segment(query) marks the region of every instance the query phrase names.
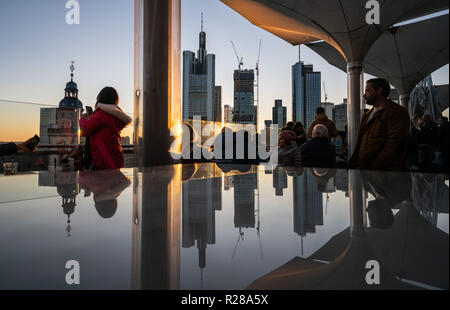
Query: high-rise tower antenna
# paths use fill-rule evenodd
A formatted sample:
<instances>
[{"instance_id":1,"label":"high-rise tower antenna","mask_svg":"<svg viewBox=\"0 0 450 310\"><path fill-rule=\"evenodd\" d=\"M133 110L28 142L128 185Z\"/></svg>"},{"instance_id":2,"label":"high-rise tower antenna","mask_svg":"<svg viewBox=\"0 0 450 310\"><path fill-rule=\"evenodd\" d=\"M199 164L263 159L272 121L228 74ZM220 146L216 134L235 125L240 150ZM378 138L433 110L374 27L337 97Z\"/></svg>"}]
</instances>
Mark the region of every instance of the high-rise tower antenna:
<instances>
[{"instance_id":1,"label":"high-rise tower antenna","mask_svg":"<svg viewBox=\"0 0 450 310\"><path fill-rule=\"evenodd\" d=\"M199 43L198 58L200 62L200 63L204 63L207 54L206 47L206 33L204 32L203 13L202 11L201 16L201 31L199 35Z\"/></svg>"},{"instance_id":2,"label":"high-rise tower antenna","mask_svg":"<svg viewBox=\"0 0 450 310\"><path fill-rule=\"evenodd\" d=\"M203 11L201 14L201 32L203 32Z\"/></svg>"},{"instance_id":3,"label":"high-rise tower antenna","mask_svg":"<svg viewBox=\"0 0 450 310\"><path fill-rule=\"evenodd\" d=\"M256 108L256 112L254 117L254 121L256 126L256 132L258 132L258 124L259 118L258 120L259 106L259 64L260 60L261 48L262 39L260 39L259 45L258 56L255 70L257 78L256 79L256 86L255 84L256 92L256 98L255 102Z\"/></svg>"}]
</instances>

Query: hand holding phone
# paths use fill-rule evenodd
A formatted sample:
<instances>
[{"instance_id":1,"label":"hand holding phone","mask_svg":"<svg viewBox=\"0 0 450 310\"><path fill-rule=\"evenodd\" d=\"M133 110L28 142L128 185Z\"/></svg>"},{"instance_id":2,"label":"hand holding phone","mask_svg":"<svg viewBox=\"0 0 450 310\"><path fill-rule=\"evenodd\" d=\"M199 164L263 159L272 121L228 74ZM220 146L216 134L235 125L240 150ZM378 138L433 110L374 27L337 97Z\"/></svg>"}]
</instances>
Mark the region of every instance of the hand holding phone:
<instances>
[{"instance_id":1,"label":"hand holding phone","mask_svg":"<svg viewBox=\"0 0 450 310\"><path fill-rule=\"evenodd\" d=\"M38 135L35 135L34 137L28 140L24 143L24 146L31 152L35 151L35 150L38 145L40 141L40 139Z\"/></svg>"}]
</instances>

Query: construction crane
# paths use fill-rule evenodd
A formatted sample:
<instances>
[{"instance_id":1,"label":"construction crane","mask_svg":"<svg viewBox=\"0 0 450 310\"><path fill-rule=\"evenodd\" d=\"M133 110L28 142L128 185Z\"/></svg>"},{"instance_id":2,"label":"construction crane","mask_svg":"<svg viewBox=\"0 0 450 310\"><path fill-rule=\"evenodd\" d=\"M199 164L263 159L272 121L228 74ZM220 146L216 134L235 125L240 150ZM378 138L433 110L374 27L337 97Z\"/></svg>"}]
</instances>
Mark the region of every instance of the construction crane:
<instances>
[{"instance_id":1,"label":"construction crane","mask_svg":"<svg viewBox=\"0 0 450 310\"><path fill-rule=\"evenodd\" d=\"M243 60L242 56L239 60L239 57L237 51L233 42L232 40L231 43L233 47L235 54L237 58L238 64L238 68L240 72L241 69L242 64L243 66Z\"/></svg>"},{"instance_id":2,"label":"construction crane","mask_svg":"<svg viewBox=\"0 0 450 310\"><path fill-rule=\"evenodd\" d=\"M328 102L328 97L326 91L325 84L323 81L324 92L325 98L325 102Z\"/></svg>"},{"instance_id":3,"label":"construction crane","mask_svg":"<svg viewBox=\"0 0 450 310\"><path fill-rule=\"evenodd\" d=\"M261 49L262 39L260 39L258 55L258 57L255 69L256 73L256 86L255 84L256 90L256 101L255 99L256 111L255 119L256 127L256 133L258 133L258 123L259 117L258 119L259 107L259 66Z\"/></svg>"},{"instance_id":4,"label":"construction crane","mask_svg":"<svg viewBox=\"0 0 450 310\"><path fill-rule=\"evenodd\" d=\"M243 57L239 58L236 48L233 42L234 41L231 41L238 63L238 77L237 92L238 94L237 99L238 99L237 103L238 107L237 108L239 114L238 115L238 120L240 123L241 118L240 101L241 94L240 96L240 78L241 66L243 66Z\"/></svg>"}]
</instances>

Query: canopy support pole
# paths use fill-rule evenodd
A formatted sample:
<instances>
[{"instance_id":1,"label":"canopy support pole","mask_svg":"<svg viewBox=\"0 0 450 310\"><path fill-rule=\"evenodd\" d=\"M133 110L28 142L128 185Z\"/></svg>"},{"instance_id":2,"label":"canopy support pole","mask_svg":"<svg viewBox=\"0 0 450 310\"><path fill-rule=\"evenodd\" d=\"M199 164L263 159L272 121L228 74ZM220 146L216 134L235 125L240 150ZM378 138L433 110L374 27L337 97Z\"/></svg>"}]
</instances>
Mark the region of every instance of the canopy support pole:
<instances>
[{"instance_id":1,"label":"canopy support pole","mask_svg":"<svg viewBox=\"0 0 450 310\"><path fill-rule=\"evenodd\" d=\"M348 154L349 160L354 151L357 141L361 120L361 79L362 74L363 66L361 62L351 62L347 64L347 82L348 104L347 110L348 126Z\"/></svg>"}]
</instances>

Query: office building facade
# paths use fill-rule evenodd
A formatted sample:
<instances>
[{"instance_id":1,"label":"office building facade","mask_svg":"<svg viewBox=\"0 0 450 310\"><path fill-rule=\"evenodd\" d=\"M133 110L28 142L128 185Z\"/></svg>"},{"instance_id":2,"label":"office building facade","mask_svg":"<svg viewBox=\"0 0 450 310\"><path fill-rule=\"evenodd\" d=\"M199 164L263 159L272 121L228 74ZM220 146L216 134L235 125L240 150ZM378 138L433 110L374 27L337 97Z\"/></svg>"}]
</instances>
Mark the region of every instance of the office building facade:
<instances>
[{"instance_id":1,"label":"office building facade","mask_svg":"<svg viewBox=\"0 0 450 310\"><path fill-rule=\"evenodd\" d=\"M215 101L214 99L215 109L215 114L214 121L217 122L222 122L222 86L215 86L215 91L214 95Z\"/></svg>"},{"instance_id":2,"label":"office building facade","mask_svg":"<svg viewBox=\"0 0 450 310\"><path fill-rule=\"evenodd\" d=\"M344 99L344 103L337 105L334 106L333 113L333 120L335 123L338 132L344 132L347 125L347 106L346 99Z\"/></svg>"},{"instance_id":3,"label":"office building facade","mask_svg":"<svg viewBox=\"0 0 450 310\"><path fill-rule=\"evenodd\" d=\"M333 119L333 115L334 103L328 102L322 102L321 105L324 108L326 116L331 120Z\"/></svg>"},{"instance_id":4,"label":"office building facade","mask_svg":"<svg viewBox=\"0 0 450 310\"><path fill-rule=\"evenodd\" d=\"M233 121L233 108L229 105L224 105L224 123L232 123Z\"/></svg>"},{"instance_id":5,"label":"office building facade","mask_svg":"<svg viewBox=\"0 0 450 310\"><path fill-rule=\"evenodd\" d=\"M183 51L183 87L183 121L192 120L196 115L205 121L217 121L221 118L221 114L218 110L215 92L215 54L207 54L206 47L206 34L203 30L203 22L202 29L199 36L199 49L196 56L193 51Z\"/></svg>"},{"instance_id":6,"label":"office building facade","mask_svg":"<svg viewBox=\"0 0 450 310\"><path fill-rule=\"evenodd\" d=\"M272 109L272 120L274 125L278 125L279 128L284 126L286 124L287 120L287 108L282 106L282 100L275 100L275 105Z\"/></svg>"},{"instance_id":7,"label":"office building facade","mask_svg":"<svg viewBox=\"0 0 450 310\"><path fill-rule=\"evenodd\" d=\"M308 128L309 126L314 120L317 108L321 106L321 72L314 72L313 65L305 65L300 61L292 66L292 92L293 96L292 107L293 109L292 120L296 122L302 122L305 128Z\"/></svg>"},{"instance_id":8,"label":"office building facade","mask_svg":"<svg viewBox=\"0 0 450 310\"><path fill-rule=\"evenodd\" d=\"M256 120L254 104L254 70L235 70L233 75L234 83L234 100L233 121L234 123L247 124L256 124Z\"/></svg>"}]
</instances>

